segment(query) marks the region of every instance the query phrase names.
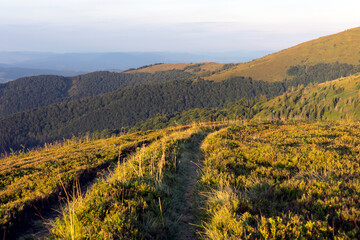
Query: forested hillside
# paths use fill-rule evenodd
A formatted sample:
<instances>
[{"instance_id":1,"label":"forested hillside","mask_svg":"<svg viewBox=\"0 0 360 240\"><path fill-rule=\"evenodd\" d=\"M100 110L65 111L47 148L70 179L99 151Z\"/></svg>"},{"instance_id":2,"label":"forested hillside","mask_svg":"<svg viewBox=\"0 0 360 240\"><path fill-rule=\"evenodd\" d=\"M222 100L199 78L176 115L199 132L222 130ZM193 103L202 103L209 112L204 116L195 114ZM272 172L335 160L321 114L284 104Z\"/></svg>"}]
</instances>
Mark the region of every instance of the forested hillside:
<instances>
[{"instance_id":1,"label":"forested hillside","mask_svg":"<svg viewBox=\"0 0 360 240\"><path fill-rule=\"evenodd\" d=\"M0 84L0 117L14 113L55 103L88 97L115 91L116 89L143 84L148 84L156 82L163 82L171 80L188 79L193 78L192 74L186 72L175 70L159 72L153 74L145 73L128 74L124 73L106 72L97 72L71 77L66 77L50 75L35 76L22 78L4 84Z\"/></svg>"},{"instance_id":2,"label":"forested hillside","mask_svg":"<svg viewBox=\"0 0 360 240\"><path fill-rule=\"evenodd\" d=\"M30 147L49 141L76 136L87 133L107 129L116 129L132 126L139 122L160 114L170 114L196 108L212 107L217 108L225 107L227 103L244 98L250 99L262 95L269 97L280 95L285 89L283 83L270 83L244 78L235 78L220 82L213 82L201 80L194 81L190 80L183 80L147 85L141 85L118 90L105 95L62 103L56 104L41 108L11 115L0 119L0 145L4 148L0 150L18 149L22 146Z\"/></svg>"},{"instance_id":3,"label":"forested hillside","mask_svg":"<svg viewBox=\"0 0 360 240\"><path fill-rule=\"evenodd\" d=\"M359 93L360 85L360 74L320 84L312 85L305 87L300 87L296 90L292 92L284 94L267 102L256 105L255 107L259 113L255 115L255 118L264 119L279 119L310 120L337 120L344 119L357 120L360 116L360 97Z\"/></svg>"},{"instance_id":4,"label":"forested hillside","mask_svg":"<svg viewBox=\"0 0 360 240\"><path fill-rule=\"evenodd\" d=\"M206 81L199 78L195 80L184 80L185 77L195 77L185 72L174 70L152 74L147 73L127 74L120 74L105 72L99 72L94 79L94 74L82 75L69 87L68 78L60 77L50 77L48 94L44 95L43 102L48 103L46 96L51 95L53 99L61 99L60 89L66 94L75 98L88 94L92 95L108 91L119 86L119 81L126 85L135 85L139 82L143 81L154 84L138 84L137 86L124 88L102 95L95 97L69 101L11 115L1 119L0 133L0 142L4 152L11 148L18 149L22 146L29 147L55 140L109 129L116 129L131 127L150 118L157 117L139 125L136 129L157 128L172 125L177 121L186 124L193 121L222 119L251 118L258 112L265 109L272 111L273 106L262 106L258 104L253 107L245 106L244 110L231 108L223 111L218 110L225 107L228 103L236 101L242 98L251 99L263 96L269 98L277 96L299 85L304 86L310 83L329 81L339 77L349 75L360 70L358 66L347 64L335 63L331 64L319 64L309 67L301 65L291 67L288 71L288 79L282 82L267 82L238 77L219 82ZM217 109L209 111L199 109L188 113L181 113L194 108L210 108ZM168 81L174 76L178 77L182 80ZM123 81L118 80L117 76L125 76L130 78L123 77ZM32 104L32 100L30 92L28 104ZM270 119L281 117L278 115L271 115ZM100 84L104 79L108 79L104 85ZM196 115L196 111L201 112L202 116ZM163 81L156 84L152 81ZM39 79L42 84L44 79ZM149 78L141 78L142 75ZM237 104L237 107L244 106Z\"/></svg>"}]
</instances>

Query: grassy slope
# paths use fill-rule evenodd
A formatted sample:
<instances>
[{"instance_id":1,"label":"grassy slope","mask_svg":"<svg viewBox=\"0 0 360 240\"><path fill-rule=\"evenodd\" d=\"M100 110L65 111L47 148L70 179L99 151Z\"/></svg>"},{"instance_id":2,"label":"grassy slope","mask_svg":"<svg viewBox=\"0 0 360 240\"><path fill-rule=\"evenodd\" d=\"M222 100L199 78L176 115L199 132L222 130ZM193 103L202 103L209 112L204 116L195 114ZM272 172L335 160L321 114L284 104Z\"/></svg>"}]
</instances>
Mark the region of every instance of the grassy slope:
<instances>
[{"instance_id":1,"label":"grassy slope","mask_svg":"<svg viewBox=\"0 0 360 240\"><path fill-rule=\"evenodd\" d=\"M258 104L254 107L260 112L253 118L266 119L278 119L311 120L328 120L351 119L360 119L360 97L359 93L360 85L360 75L356 74L348 77L320 84L312 85L304 88L300 88L290 93L286 93L267 102Z\"/></svg>"},{"instance_id":2,"label":"grassy slope","mask_svg":"<svg viewBox=\"0 0 360 240\"><path fill-rule=\"evenodd\" d=\"M182 70L186 68L187 67L191 69L187 70L187 72L193 73L195 72L190 68L196 66L197 65L201 64L201 70L204 71L216 71L226 64L224 64L212 62L206 62L202 63L177 63L161 64L155 65L148 67L135 70L127 71L127 73L134 73L139 72L150 73L154 73L159 71L178 70Z\"/></svg>"},{"instance_id":3,"label":"grassy slope","mask_svg":"<svg viewBox=\"0 0 360 240\"><path fill-rule=\"evenodd\" d=\"M6 237L10 230L18 224L18 219L24 218L32 214L36 209L41 210L48 203L52 201L57 201L57 195L65 188L70 187L76 179L80 181L88 179L98 171L114 162L120 161L125 154L132 151L146 142L150 142L157 138L170 133L174 130L169 129L155 132L140 132L119 137L112 137L107 139L93 140L76 140L65 143L59 143L42 149L7 157L0 160L0 233L6 228ZM35 208L31 206L35 204Z\"/></svg>"},{"instance_id":4,"label":"grassy slope","mask_svg":"<svg viewBox=\"0 0 360 240\"><path fill-rule=\"evenodd\" d=\"M94 185L84 198L78 199L71 204L69 209L62 219L58 219L51 231L54 238L59 239L171 239L176 238L176 232L180 230L177 226L180 219L179 208L178 204L185 204L178 199L187 191L179 189L178 174L180 174L183 163L179 156L181 149L179 144L185 141L189 141L211 129L211 126L194 126L185 130L181 129L161 138L150 145L138 151L125 162L119 166L109 178Z\"/></svg>"},{"instance_id":5,"label":"grassy slope","mask_svg":"<svg viewBox=\"0 0 360 240\"><path fill-rule=\"evenodd\" d=\"M86 196L78 196L63 213L62 217L55 222L51 231L55 239L73 238L78 239L111 239L116 238L173 239L177 233L187 229L179 227L183 212L178 209L190 183L179 178L185 160L178 157L182 150L179 146L185 141L193 145L189 158L193 157L199 146L192 141L201 139L209 132L213 132L203 141L204 161L201 165L201 178L191 177L198 179L202 194L193 198L205 200L199 203L203 212L200 216L193 212L193 220L201 216L203 237L211 239L292 239L296 238L315 239L333 238L352 239L360 237L359 192L360 177L358 173L359 163L359 123L339 123L312 123L240 125L218 130L226 125L217 123L169 128L164 130L91 141L71 143L4 159L9 171L0 178L4 184L8 178L13 182L2 187L3 194L17 187L16 193L25 193L12 197L25 200L30 194L37 198L43 197L48 185L53 185L65 176L78 176L79 169L86 169L90 162L112 161L118 159L119 149L138 140L155 139L150 145L140 148L130 157L116 168L108 178L101 179L87 191ZM3 204L1 209L3 213L9 210L9 205ZM32 184L33 195L28 189ZM14 169L22 170L20 175ZM22 207L16 209L21 212Z\"/></svg>"},{"instance_id":6,"label":"grassy slope","mask_svg":"<svg viewBox=\"0 0 360 240\"><path fill-rule=\"evenodd\" d=\"M341 63L355 64L359 64L360 56L360 28L355 28L332 35L327 36L300 44L296 46L266 56L262 58L251 61L251 62L238 64L232 68L220 71L204 79L219 81L226 79L233 76L242 76L251 77L255 80L274 81L282 81L286 76L286 71L290 66L299 65L313 65L317 63L332 63L337 61ZM171 69L183 69L191 64L163 64L138 70L142 72L150 72L161 71ZM206 63L200 67L207 71L215 71L220 69L224 65L219 64L214 68L214 63ZM201 75L203 71L201 71L196 74Z\"/></svg>"},{"instance_id":7,"label":"grassy slope","mask_svg":"<svg viewBox=\"0 0 360 240\"><path fill-rule=\"evenodd\" d=\"M359 225L360 221L359 197L360 191L360 176L357 170L360 166L359 151L359 123L299 123L282 125L270 124L230 127L208 135L202 146L205 156L204 164L202 170L201 184L207 197L204 208L205 221L203 227L204 238L209 239L358 239L360 235Z\"/></svg>"}]
</instances>

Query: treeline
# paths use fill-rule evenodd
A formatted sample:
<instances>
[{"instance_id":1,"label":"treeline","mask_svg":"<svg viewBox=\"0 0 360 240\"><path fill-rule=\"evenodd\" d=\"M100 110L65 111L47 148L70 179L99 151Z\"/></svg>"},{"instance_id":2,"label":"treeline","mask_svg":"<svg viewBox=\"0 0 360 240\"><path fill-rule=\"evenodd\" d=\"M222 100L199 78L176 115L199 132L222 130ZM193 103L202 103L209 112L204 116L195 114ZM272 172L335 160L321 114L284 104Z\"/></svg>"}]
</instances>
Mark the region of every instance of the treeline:
<instances>
[{"instance_id":1,"label":"treeline","mask_svg":"<svg viewBox=\"0 0 360 240\"><path fill-rule=\"evenodd\" d=\"M291 66L287 71L289 78L284 80L286 87L289 88L294 86L303 85L305 86L311 83L320 83L337 79L343 77L349 76L354 74L360 72L360 65L356 65L341 63L335 62L337 63L322 63L310 66L304 65Z\"/></svg>"},{"instance_id":2,"label":"treeline","mask_svg":"<svg viewBox=\"0 0 360 240\"><path fill-rule=\"evenodd\" d=\"M355 75L343 79L321 84L312 84L306 87L300 86L294 91L284 94L269 101L256 106L259 113L255 116L263 119L302 120L320 121L323 120L342 120L340 119L356 120L360 119L360 98L358 93L360 88L360 75Z\"/></svg>"},{"instance_id":3,"label":"treeline","mask_svg":"<svg viewBox=\"0 0 360 240\"><path fill-rule=\"evenodd\" d=\"M178 70L168 70L170 71L157 72L153 74L147 73L137 73L129 74L104 71L91 73L72 77L66 77L51 75L46 75L27 77L23 78L0 85L0 117L14 113L35 108L49 105L55 103L94 96L114 91L118 89L133 86L140 84L150 84L150 83L193 78L193 74Z\"/></svg>"},{"instance_id":4,"label":"treeline","mask_svg":"<svg viewBox=\"0 0 360 240\"><path fill-rule=\"evenodd\" d=\"M154 117L158 114L171 114L197 108L223 108L229 103L244 98L251 99L257 96L263 95L267 97L273 97L281 94L285 90L283 84L279 82L272 83L260 81L254 81L249 78L238 77L220 82L212 82L199 79L195 81L189 80L180 80L148 85L140 85L123 89L107 94L91 98L85 98L78 100L55 104L49 106L15 114L0 119L0 145L3 151L7 151L11 148L15 150L24 147L36 146L50 141L82 135L88 132L100 131L104 129L118 129L126 126L130 127L141 121Z\"/></svg>"},{"instance_id":5,"label":"treeline","mask_svg":"<svg viewBox=\"0 0 360 240\"><path fill-rule=\"evenodd\" d=\"M190 124L194 122L211 122L216 121L239 120L248 120L252 118L256 113L256 109L254 107L256 103L264 102L268 99L264 96L260 97L256 97L253 99L246 99L244 98L240 100L235 102L231 102L227 104L226 108L221 109L213 108L198 108L192 109L187 111L164 115L162 114L158 114L154 117L138 123L130 129L130 132L150 130L151 129L162 129L167 127L181 125L185 125ZM105 132L118 133L108 130Z\"/></svg>"}]
</instances>

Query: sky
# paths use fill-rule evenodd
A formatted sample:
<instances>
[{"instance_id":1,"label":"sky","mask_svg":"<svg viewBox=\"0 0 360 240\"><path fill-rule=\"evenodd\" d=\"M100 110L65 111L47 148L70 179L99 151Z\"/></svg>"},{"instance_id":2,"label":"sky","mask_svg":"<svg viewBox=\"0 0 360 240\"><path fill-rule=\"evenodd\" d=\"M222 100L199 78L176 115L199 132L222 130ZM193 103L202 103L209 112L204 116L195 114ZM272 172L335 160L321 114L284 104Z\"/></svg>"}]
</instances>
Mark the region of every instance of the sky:
<instances>
[{"instance_id":1,"label":"sky","mask_svg":"<svg viewBox=\"0 0 360 240\"><path fill-rule=\"evenodd\" d=\"M62 0L0 0L0 51L81 52L144 52L162 51L199 53L200 52L215 52L279 50L316 38L360 26L360 19L359 15L360 1L355 0L224 0Z\"/></svg>"}]
</instances>

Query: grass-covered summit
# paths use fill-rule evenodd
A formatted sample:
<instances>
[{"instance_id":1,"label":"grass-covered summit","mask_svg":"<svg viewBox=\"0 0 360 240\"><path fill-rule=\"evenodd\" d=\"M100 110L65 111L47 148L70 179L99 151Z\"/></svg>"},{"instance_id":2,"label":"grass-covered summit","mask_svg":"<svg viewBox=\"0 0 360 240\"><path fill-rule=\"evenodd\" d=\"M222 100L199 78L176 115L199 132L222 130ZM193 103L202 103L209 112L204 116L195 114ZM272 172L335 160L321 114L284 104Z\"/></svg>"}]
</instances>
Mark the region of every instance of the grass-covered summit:
<instances>
[{"instance_id":1,"label":"grass-covered summit","mask_svg":"<svg viewBox=\"0 0 360 240\"><path fill-rule=\"evenodd\" d=\"M251 77L255 80L274 81L282 81L287 77L286 73L290 66L301 65L306 65L310 66L321 63L333 63L337 62L358 65L360 60L360 28L354 28L332 35L326 36L303 43L246 63L226 64L205 63L195 64L165 64L152 66L138 70L140 72L152 72L173 69L183 69L187 71L198 75L210 80L220 81L233 76L240 76Z\"/></svg>"}]
</instances>

